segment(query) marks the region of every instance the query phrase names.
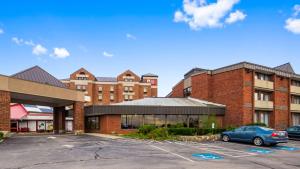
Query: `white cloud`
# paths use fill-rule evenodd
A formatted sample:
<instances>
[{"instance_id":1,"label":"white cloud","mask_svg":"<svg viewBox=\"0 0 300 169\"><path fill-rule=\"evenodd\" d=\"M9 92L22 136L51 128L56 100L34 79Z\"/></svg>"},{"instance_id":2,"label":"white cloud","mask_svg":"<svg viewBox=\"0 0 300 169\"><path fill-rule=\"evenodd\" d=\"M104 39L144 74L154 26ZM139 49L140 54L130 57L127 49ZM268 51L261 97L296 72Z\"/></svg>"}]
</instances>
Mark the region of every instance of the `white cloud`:
<instances>
[{"instance_id":1,"label":"white cloud","mask_svg":"<svg viewBox=\"0 0 300 169\"><path fill-rule=\"evenodd\" d=\"M103 52L103 56L110 58L114 56L112 53L109 53L105 51Z\"/></svg>"},{"instance_id":2,"label":"white cloud","mask_svg":"<svg viewBox=\"0 0 300 169\"><path fill-rule=\"evenodd\" d=\"M238 10L237 10L234 12L230 13L229 17L227 18L226 18L225 22L229 24L235 23L235 22L244 20L246 18L246 14L245 14L242 12Z\"/></svg>"},{"instance_id":3,"label":"white cloud","mask_svg":"<svg viewBox=\"0 0 300 169\"><path fill-rule=\"evenodd\" d=\"M15 37L14 38L13 36L12 41L18 45L24 45L31 46L35 46L35 45L32 40L28 41L21 38Z\"/></svg>"},{"instance_id":4,"label":"white cloud","mask_svg":"<svg viewBox=\"0 0 300 169\"><path fill-rule=\"evenodd\" d=\"M300 20L299 18L295 18L299 15L300 11L300 5L294 5L293 9L294 13L293 13L292 17L288 18L285 22L285 29L286 29L291 32L295 34L300 34Z\"/></svg>"},{"instance_id":5,"label":"white cloud","mask_svg":"<svg viewBox=\"0 0 300 169\"><path fill-rule=\"evenodd\" d=\"M294 12L293 14L294 16L298 16L298 15L300 12L300 5L297 4L293 6L295 7L293 8Z\"/></svg>"},{"instance_id":6,"label":"white cloud","mask_svg":"<svg viewBox=\"0 0 300 169\"><path fill-rule=\"evenodd\" d=\"M4 30L0 28L0 34L4 34Z\"/></svg>"},{"instance_id":7,"label":"white cloud","mask_svg":"<svg viewBox=\"0 0 300 169\"><path fill-rule=\"evenodd\" d=\"M22 45L24 41L23 39L17 37L13 37L12 40L12 41L18 45Z\"/></svg>"},{"instance_id":8,"label":"white cloud","mask_svg":"<svg viewBox=\"0 0 300 169\"><path fill-rule=\"evenodd\" d=\"M58 58L65 58L69 56L70 56L70 55L69 51L65 48L54 48L53 51L54 52L50 55L55 57Z\"/></svg>"},{"instance_id":9,"label":"white cloud","mask_svg":"<svg viewBox=\"0 0 300 169\"><path fill-rule=\"evenodd\" d=\"M37 45L33 47L32 52L34 55L38 55L37 56L46 54L48 50L43 46L39 44L37 44Z\"/></svg>"},{"instance_id":10,"label":"white cloud","mask_svg":"<svg viewBox=\"0 0 300 169\"><path fill-rule=\"evenodd\" d=\"M300 34L300 19L292 18L290 18L286 20L286 23L285 28L289 31L295 34Z\"/></svg>"},{"instance_id":11,"label":"white cloud","mask_svg":"<svg viewBox=\"0 0 300 169\"><path fill-rule=\"evenodd\" d=\"M133 35L129 33L127 33L126 36L127 40L128 39L136 40L137 39L136 36Z\"/></svg>"},{"instance_id":12,"label":"white cloud","mask_svg":"<svg viewBox=\"0 0 300 169\"><path fill-rule=\"evenodd\" d=\"M190 27L190 28L194 30L198 30L204 28L211 28L222 27L224 23L223 22L225 16L232 10L233 6L237 4L240 0L217 0L217 2L208 4L205 0L183 0L183 11L179 10L175 12L174 17L174 22L183 22L187 23Z\"/></svg>"}]
</instances>

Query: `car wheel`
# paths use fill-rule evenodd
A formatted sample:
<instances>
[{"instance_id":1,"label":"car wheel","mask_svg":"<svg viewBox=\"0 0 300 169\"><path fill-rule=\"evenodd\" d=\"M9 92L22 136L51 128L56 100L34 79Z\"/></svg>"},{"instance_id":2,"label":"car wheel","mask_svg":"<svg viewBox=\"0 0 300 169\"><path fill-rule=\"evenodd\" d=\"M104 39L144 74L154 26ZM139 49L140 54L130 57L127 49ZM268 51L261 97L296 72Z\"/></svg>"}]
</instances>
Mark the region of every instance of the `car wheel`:
<instances>
[{"instance_id":1,"label":"car wheel","mask_svg":"<svg viewBox=\"0 0 300 169\"><path fill-rule=\"evenodd\" d=\"M228 135L224 135L223 134L222 139L224 142L228 142L230 139Z\"/></svg>"},{"instance_id":2,"label":"car wheel","mask_svg":"<svg viewBox=\"0 0 300 169\"><path fill-rule=\"evenodd\" d=\"M256 146L262 146L264 144L262 139L260 137L256 137L255 139L254 137L253 144Z\"/></svg>"}]
</instances>

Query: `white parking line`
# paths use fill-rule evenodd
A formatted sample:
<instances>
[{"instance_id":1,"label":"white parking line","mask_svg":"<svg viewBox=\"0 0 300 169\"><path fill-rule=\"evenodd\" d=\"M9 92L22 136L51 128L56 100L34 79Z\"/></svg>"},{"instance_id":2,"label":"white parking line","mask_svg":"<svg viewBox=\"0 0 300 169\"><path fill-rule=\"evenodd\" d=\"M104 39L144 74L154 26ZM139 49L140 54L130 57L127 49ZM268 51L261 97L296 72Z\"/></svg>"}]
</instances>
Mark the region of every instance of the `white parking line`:
<instances>
[{"instance_id":1,"label":"white parking line","mask_svg":"<svg viewBox=\"0 0 300 169\"><path fill-rule=\"evenodd\" d=\"M181 158L186 160L190 162L194 162L194 161L188 158L184 157L180 155L169 151L159 147L153 145L149 145L152 147L160 150L168 153Z\"/></svg>"},{"instance_id":2,"label":"white parking line","mask_svg":"<svg viewBox=\"0 0 300 169\"><path fill-rule=\"evenodd\" d=\"M187 146L191 148L195 148L197 149L206 151L219 154L221 155L228 156L236 158L246 157L253 156L257 155L258 154L247 152L241 151L227 148L223 147L217 146L206 144L199 143L196 145L191 145L175 142L173 143L184 146ZM238 153L241 155L234 155ZM206 147L201 147L201 145L204 146ZM199 144L200 146L200 147L198 146Z\"/></svg>"}]
</instances>

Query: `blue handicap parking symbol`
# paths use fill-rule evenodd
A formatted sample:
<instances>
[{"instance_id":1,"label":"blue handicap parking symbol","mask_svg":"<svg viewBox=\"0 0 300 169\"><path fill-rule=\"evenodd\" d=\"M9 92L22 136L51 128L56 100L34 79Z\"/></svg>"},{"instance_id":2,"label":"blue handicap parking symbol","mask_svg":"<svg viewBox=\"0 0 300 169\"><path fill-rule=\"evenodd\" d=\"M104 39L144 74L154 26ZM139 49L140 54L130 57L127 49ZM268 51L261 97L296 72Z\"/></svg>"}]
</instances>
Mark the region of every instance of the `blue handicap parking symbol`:
<instances>
[{"instance_id":1,"label":"blue handicap parking symbol","mask_svg":"<svg viewBox=\"0 0 300 169\"><path fill-rule=\"evenodd\" d=\"M206 153L203 153L199 154L192 154L193 157L199 158L207 160L218 160L223 159L223 157L215 154Z\"/></svg>"},{"instance_id":2,"label":"blue handicap parking symbol","mask_svg":"<svg viewBox=\"0 0 300 169\"><path fill-rule=\"evenodd\" d=\"M300 150L300 148L293 147L283 146L276 146L274 147L273 148L273 149L280 150L293 151Z\"/></svg>"},{"instance_id":3,"label":"blue handicap parking symbol","mask_svg":"<svg viewBox=\"0 0 300 169\"><path fill-rule=\"evenodd\" d=\"M250 152L251 152L263 154L268 154L274 152L271 150L260 148L251 148L247 150Z\"/></svg>"}]
</instances>

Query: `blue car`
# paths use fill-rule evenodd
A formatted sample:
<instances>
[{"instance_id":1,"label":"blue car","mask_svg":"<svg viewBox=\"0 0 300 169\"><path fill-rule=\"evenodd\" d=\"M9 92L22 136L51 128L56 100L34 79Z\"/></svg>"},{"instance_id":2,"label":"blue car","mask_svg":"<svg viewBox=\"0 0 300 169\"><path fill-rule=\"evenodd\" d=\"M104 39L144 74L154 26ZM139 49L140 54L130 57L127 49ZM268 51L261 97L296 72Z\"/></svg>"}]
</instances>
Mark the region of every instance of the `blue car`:
<instances>
[{"instance_id":1,"label":"blue car","mask_svg":"<svg viewBox=\"0 0 300 169\"><path fill-rule=\"evenodd\" d=\"M221 137L224 142L233 141L247 142L252 143L257 146L268 145L275 145L279 143L287 143L288 141L288 135L286 131L276 131L276 130L264 127L256 126L243 126L238 128L231 131L226 131L221 134Z\"/></svg>"}]
</instances>

